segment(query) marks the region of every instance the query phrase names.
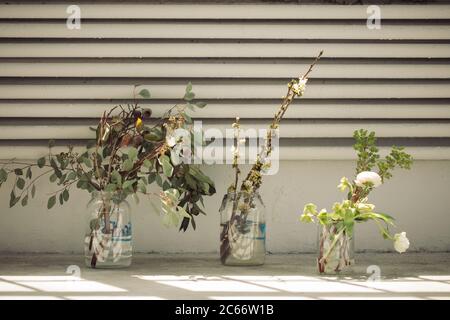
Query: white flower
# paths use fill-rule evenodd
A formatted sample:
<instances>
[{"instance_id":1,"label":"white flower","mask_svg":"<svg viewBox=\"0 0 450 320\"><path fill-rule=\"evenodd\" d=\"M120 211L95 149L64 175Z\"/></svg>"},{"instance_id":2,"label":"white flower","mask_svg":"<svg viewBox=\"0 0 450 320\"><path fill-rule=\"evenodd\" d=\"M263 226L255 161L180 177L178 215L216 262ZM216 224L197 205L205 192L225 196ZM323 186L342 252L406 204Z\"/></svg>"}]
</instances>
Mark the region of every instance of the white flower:
<instances>
[{"instance_id":1,"label":"white flower","mask_svg":"<svg viewBox=\"0 0 450 320\"><path fill-rule=\"evenodd\" d=\"M301 96L303 95L305 90L307 81L308 79L299 78L298 82L295 82L292 86L293 91L298 95Z\"/></svg>"},{"instance_id":2,"label":"white flower","mask_svg":"<svg viewBox=\"0 0 450 320\"><path fill-rule=\"evenodd\" d=\"M299 78L299 84L303 86L306 86L306 84L308 80L306 77L306 79L302 78Z\"/></svg>"},{"instance_id":3,"label":"white flower","mask_svg":"<svg viewBox=\"0 0 450 320\"><path fill-rule=\"evenodd\" d=\"M245 144L246 143L246 139L244 138L243 138L239 140L240 145L241 144Z\"/></svg>"},{"instance_id":4,"label":"white flower","mask_svg":"<svg viewBox=\"0 0 450 320\"><path fill-rule=\"evenodd\" d=\"M407 237L406 236L406 232L400 232L402 233L395 234L394 237L394 249L400 253L406 252L405 251L409 248L410 244L410 243Z\"/></svg>"},{"instance_id":5,"label":"white flower","mask_svg":"<svg viewBox=\"0 0 450 320\"><path fill-rule=\"evenodd\" d=\"M172 147L176 145L177 141L175 136L171 135L167 135L166 138L166 142L169 147Z\"/></svg>"},{"instance_id":6,"label":"white flower","mask_svg":"<svg viewBox=\"0 0 450 320\"><path fill-rule=\"evenodd\" d=\"M382 183L381 177L380 177L378 173L369 171L363 171L357 175L355 182L357 186L362 187L367 183L371 183L375 188L381 185Z\"/></svg>"}]
</instances>

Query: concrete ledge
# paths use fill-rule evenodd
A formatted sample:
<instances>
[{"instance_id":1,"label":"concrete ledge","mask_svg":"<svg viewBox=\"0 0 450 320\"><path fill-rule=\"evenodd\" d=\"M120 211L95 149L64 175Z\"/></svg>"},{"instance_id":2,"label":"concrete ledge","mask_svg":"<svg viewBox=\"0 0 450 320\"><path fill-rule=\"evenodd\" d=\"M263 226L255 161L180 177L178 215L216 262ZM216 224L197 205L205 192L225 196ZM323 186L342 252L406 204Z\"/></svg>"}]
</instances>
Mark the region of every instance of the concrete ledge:
<instances>
[{"instance_id":1,"label":"concrete ledge","mask_svg":"<svg viewBox=\"0 0 450 320\"><path fill-rule=\"evenodd\" d=\"M357 264L351 274L337 276L317 276L314 264L315 254L268 255L266 265L259 267L226 267L221 265L216 255L208 254L173 254L169 255L153 254L135 256L132 266L128 269L110 270L96 270L84 268L82 256L70 255L2 255L0 267L0 299L250 299L443 299L450 299L450 253L364 254L356 254ZM381 276L379 281L368 281L367 266L376 265L380 267ZM73 276L66 274L66 268L71 265L80 266L80 276Z\"/></svg>"}]
</instances>

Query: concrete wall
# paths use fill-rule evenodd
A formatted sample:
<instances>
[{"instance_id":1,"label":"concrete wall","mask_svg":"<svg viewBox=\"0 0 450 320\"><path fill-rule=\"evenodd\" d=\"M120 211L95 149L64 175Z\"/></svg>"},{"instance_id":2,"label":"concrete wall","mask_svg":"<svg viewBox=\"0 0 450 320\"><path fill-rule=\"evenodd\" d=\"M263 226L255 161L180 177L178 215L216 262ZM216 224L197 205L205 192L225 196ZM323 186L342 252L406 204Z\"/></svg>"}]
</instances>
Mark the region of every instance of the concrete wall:
<instances>
[{"instance_id":1,"label":"concrete wall","mask_svg":"<svg viewBox=\"0 0 450 320\"><path fill-rule=\"evenodd\" d=\"M343 175L351 176L353 172L353 161L282 161L279 174L266 177L262 190L262 196L267 208L268 250L272 252L309 252L314 251L317 228L313 225L306 225L299 222L298 218L303 206L307 202L314 202L320 207L329 207L333 202L341 199L342 195L335 187ZM450 199L449 193L450 177L450 161L416 161L412 171L398 171L393 179L373 192L371 199L377 206L380 212L386 212L396 217L399 230L405 230L411 241L411 250L440 251L450 250L450 221L449 217ZM9 198L8 186L4 185L0 191L1 214L0 233L0 251L17 252L82 252L82 238L84 227L85 206L89 195L82 193L72 193L69 203L62 208L58 205L49 211L45 209L48 189L39 188L38 197L25 208L18 207L11 209L6 209ZM218 209L224 192L231 179L231 168L223 166L205 168L207 172L216 180L218 193L206 200L207 216L199 216L197 220L197 231L190 229L185 233L180 233L175 229L166 229L147 201L142 198L139 207L132 203L132 209L134 228L134 247L137 252L208 252L217 251L219 242L219 218ZM365 223L356 227L356 250L392 250L392 243L382 239L373 223Z\"/></svg>"}]
</instances>

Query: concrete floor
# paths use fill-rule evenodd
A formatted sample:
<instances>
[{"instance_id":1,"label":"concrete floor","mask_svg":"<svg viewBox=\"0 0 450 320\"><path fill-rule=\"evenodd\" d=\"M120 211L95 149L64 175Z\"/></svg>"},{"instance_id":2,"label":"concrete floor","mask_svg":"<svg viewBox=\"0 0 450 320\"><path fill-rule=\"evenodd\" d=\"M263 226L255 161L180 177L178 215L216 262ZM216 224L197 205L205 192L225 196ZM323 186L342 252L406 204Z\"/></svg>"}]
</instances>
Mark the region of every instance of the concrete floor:
<instances>
[{"instance_id":1,"label":"concrete floor","mask_svg":"<svg viewBox=\"0 0 450 320\"><path fill-rule=\"evenodd\" d=\"M251 299L450 299L450 253L409 253L400 255L388 253L356 254L357 262L351 274L338 276L317 276L314 264L315 255L309 254L268 255L266 265L259 267L225 267L220 264L215 254L145 254L135 255L132 266L126 269L112 270L95 270L84 267L82 257L75 255L44 255L40 254L12 255L0 255L0 299ZM378 281L368 281L367 266L378 265L381 274ZM69 275L65 272L69 266L77 272L77 265L81 274Z\"/></svg>"}]
</instances>

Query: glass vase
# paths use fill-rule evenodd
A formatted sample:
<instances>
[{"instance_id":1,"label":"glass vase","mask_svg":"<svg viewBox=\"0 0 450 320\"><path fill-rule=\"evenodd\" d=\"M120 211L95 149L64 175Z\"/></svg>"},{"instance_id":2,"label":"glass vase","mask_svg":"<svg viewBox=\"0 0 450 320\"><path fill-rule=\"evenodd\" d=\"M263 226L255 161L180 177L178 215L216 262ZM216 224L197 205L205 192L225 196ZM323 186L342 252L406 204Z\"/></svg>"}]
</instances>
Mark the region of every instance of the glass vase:
<instances>
[{"instance_id":1,"label":"glass vase","mask_svg":"<svg viewBox=\"0 0 450 320\"><path fill-rule=\"evenodd\" d=\"M351 266L355 264L354 255L354 232L351 234L345 229L334 223L324 225L319 225L318 240L318 255L317 264L319 273L334 274L347 271L351 271Z\"/></svg>"},{"instance_id":2,"label":"glass vase","mask_svg":"<svg viewBox=\"0 0 450 320\"><path fill-rule=\"evenodd\" d=\"M220 212L221 217L220 252L221 261L223 265L246 266L262 265L265 261L266 249L265 244L266 236L265 209L259 193L250 193L241 192L239 193L229 193L224 196Z\"/></svg>"},{"instance_id":3,"label":"glass vase","mask_svg":"<svg viewBox=\"0 0 450 320\"><path fill-rule=\"evenodd\" d=\"M113 193L100 192L92 199L88 205L88 220L86 228L84 244L85 260L86 265L93 268L118 268L130 266L132 258L132 228L130 210L128 202L121 198L120 194Z\"/></svg>"}]
</instances>

